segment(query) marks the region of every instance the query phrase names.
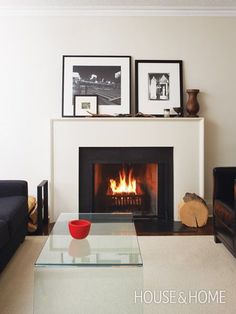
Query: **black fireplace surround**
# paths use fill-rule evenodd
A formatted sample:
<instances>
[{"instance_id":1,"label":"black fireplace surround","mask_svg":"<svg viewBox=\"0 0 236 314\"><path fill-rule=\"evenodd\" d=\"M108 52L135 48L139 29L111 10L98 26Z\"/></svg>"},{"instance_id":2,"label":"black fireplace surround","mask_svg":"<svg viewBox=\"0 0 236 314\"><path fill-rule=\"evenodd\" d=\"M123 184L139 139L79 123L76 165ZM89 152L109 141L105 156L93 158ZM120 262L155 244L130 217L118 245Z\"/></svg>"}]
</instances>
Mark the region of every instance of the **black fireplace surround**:
<instances>
[{"instance_id":1,"label":"black fireplace surround","mask_svg":"<svg viewBox=\"0 0 236 314\"><path fill-rule=\"evenodd\" d=\"M135 165L136 169L140 163L140 165L147 164L157 164L157 175L157 196L155 199L157 211L154 213L146 215L147 209L142 215L138 212L134 212L134 219L162 219L169 222L173 222L173 147L79 147L79 211L82 213L86 213L97 212L95 201L94 181L95 179L95 165L100 164L105 166L110 164L110 166L119 164L130 165ZM104 211L101 207L101 212L105 212Z\"/></svg>"}]
</instances>

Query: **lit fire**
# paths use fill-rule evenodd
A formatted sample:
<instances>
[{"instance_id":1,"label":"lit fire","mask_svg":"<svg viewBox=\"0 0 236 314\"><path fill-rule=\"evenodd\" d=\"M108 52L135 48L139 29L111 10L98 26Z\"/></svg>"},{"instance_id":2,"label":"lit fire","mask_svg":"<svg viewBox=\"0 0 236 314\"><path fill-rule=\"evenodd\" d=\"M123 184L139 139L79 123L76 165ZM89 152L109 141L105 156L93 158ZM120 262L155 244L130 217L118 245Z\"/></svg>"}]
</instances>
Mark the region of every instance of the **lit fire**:
<instances>
[{"instance_id":1,"label":"lit fire","mask_svg":"<svg viewBox=\"0 0 236 314\"><path fill-rule=\"evenodd\" d=\"M136 195L137 194L136 189L137 182L136 181L133 177L132 172L133 174L133 170L131 169L128 173L128 175L126 175L124 168L119 172L119 179L118 184L116 180L112 179L110 179L110 188L113 195L118 194L131 194L131 193Z\"/></svg>"}]
</instances>

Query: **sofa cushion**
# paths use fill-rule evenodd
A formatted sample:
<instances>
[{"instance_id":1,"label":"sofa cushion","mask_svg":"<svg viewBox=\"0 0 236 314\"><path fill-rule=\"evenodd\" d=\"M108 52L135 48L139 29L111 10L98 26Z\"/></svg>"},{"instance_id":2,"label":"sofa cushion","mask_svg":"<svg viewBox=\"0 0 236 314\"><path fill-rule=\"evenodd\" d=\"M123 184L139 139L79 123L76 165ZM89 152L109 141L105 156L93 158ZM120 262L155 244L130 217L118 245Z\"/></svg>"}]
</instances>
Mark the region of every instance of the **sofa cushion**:
<instances>
[{"instance_id":1,"label":"sofa cushion","mask_svg":"<svg viewBox=\"0 0 236 314\"><path fill-rule=\"evenodd\" d=\"M6 222L7 223L10 235L11 237L18 230L18 226L24 222L26 222L27 216L27 198L23 196L13 196L9 197L4 197L0 198L0 220L2 220Z\"/></svg>"},{"instance_id":2,"label":"sofa cushion","mask_svg":"<svg viewBox=\"0 0 236 314\"><path fill-rule=\"evenodd\" d=\"M0 248L2 248L9 240L9 235L7 223L4 221L0 220Z\"/></svg>"}]
</instances>

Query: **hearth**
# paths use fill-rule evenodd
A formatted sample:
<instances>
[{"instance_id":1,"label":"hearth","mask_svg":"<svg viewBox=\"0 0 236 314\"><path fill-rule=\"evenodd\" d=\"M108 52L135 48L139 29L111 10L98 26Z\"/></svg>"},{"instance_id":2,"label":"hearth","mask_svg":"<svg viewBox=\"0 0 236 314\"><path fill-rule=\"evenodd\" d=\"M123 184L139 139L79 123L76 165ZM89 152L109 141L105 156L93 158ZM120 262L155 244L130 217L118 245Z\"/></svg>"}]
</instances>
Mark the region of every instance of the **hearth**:
<instances>
[{"instance_id":1,"label":"hearth","mask_svg":"<svg viewBox=\"0 0 236 314\"><path fill-rule=\"evenodd\" d=\"M153 219L158 218L173 221L173 147L79 147L79 208L80 212L94 212L101 213L105 212L118 213L132 212L136 219Z\"/></svg>"}]
</instances>

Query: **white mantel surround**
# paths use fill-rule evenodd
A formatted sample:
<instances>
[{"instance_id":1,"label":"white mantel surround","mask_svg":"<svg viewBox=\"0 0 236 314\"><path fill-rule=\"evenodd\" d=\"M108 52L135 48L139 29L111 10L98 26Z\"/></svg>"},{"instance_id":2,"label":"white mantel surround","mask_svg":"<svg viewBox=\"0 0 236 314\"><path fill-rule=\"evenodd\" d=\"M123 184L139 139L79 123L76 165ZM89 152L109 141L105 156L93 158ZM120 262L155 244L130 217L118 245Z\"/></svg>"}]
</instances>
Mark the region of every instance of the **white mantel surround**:
<instances>
[{"instance_id":1,"label":"white mantel surround","mask_svg":"<svg viewBox=\"0 0 236 314\"><path fill-rule=\"evenodd\" d=\"M51 198L51 205L50 210L51 220L55 220L61 212L78 212L78 147L85 147L173 147L174 173L174 221L179 220L178 213L178 204L186 192L194 192L204 197L204 118L79 118L73 119L59 119L51 120L51 130L52 134L51 149L52 154Z\"/></svg>"}]
</instances>

